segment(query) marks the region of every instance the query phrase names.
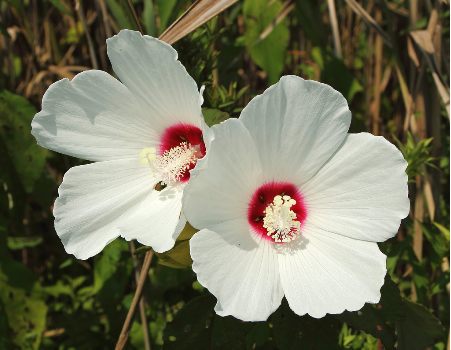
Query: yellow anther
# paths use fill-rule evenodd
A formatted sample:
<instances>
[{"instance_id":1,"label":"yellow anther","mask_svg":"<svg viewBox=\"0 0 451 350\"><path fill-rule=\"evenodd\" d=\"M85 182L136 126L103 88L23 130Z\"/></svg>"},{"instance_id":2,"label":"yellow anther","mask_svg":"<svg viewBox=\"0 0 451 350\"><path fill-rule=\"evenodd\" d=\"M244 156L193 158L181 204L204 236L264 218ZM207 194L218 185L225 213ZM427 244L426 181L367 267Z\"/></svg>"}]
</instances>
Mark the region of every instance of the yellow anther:
<instances>
[{"instance_id":1,"label":"yellow anther","mask_svg":"<svg viewBox=\"0 0 451 350\"><path fill-rule=\"evenodd\" d=\"M267 229L267 235L274 239L275 242L290 242L298 235L301 224L300 222L296 220L296 213L290 209L297 202L289 196L278 196L280 195L274 197L273 203L268 205L264 212L266 216L262 219L264 223L263 227Z\"/></svg>"},{"instance_id":2,"label":"yellow anther","mask_svg":"<svg viewBox=\"0 0 451 350\"><path fill-rule=\"evenodd\" d=\"M278 195L274 197L274 204L277 205L282 205L283 203L282 197L279 195Z\"/></svg>"},{"instance_id":3,"label":"yellow anther","mask_svg":"<svg viewBox=\"0 0 451 350\"><path fill-rule=\"evenodd\" d=\"M145 148L140 152L139 157L142 158L141 163L144 164L148 164L155 175L160 174L162 183L169 185L179 180L190 167L191 165L196 163L197 159L197 149L186 142L184 142L179 145L163 152L161 155L157 155L155 147Z\"/></svg>"}]
</instances>

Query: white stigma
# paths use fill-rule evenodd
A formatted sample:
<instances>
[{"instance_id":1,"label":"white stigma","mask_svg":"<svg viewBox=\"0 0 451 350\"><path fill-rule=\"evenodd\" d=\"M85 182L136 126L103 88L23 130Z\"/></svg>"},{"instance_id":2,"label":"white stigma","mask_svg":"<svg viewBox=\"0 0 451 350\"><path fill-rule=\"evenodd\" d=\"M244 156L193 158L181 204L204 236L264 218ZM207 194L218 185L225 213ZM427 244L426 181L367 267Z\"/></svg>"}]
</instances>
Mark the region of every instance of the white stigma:
<instances>
[{"instance_id":1,"label":"white stigma","mask_svg":"<svg viewBox=\"0 0 451 350\"><path fill-rule=\"evenodd\" d=\"M289 196L281 196L279 195L274 197L274 202L268 205L264 212L265 216L263 219L263 227L267 229L267 235L274 239L275 242L289 242L296 238L299 232L301 224L299 221L296 221L296 214L290 208L297 202Z\"/></svg>"},{"instance_id":2,"label":"white stigma","mask_svg":"<svg viewBox=\"0 0 451 350\"><path fill-rule=\"evenodd\" d=\"M156 149L152 147L150 148L145 148L140 152L139 157L142 158L141 162L150 166L153 172L162 176L162 183L168 185L173 184L180 180L181 176L188 170L191 164L195 164L197 160L198 150L194 147L186 142L183 142L178 146L165 151L162 155L156 155Z\"/></svg>"}]
</instances>

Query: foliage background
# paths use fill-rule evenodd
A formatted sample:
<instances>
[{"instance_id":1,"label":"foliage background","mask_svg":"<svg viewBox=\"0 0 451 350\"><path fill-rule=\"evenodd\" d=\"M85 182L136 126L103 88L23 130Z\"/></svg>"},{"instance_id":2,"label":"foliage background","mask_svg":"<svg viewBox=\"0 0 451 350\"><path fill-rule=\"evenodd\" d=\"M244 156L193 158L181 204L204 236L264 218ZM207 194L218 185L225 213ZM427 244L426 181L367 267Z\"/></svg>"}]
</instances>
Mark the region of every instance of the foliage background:
<instances>
[{"instance_id":1,"label":"foliage background","mask_svg":"<svg viewBox=\"0 0 451 350\"><path fill-rule=\"evenodd\" d=\"M347 97L353 116L351 132L366 131L383 136L400 147L409 163L411 213L403 222L397 236L379 246L388 255L387 266L390 277L383 288L383 298L378 306L367 305L359 312L316 320L308 316L298 317L291 313L286 303L266 322L244 324L230 317L215 317L212 311L215 299L198 284L192 271L163 265L182 267L188 265L186 253L153 260L144 295L145 318L136 315L127 347L131 349L153 348L178 349L229 348L250 349L335 349L376 349L397 347L401 349L449 349L449 119L439 88L444 88L449 100L449 1L417 0L367 0L358 2L377 25L369 25L353 0L329 1L244 0L237 3L174 45L182 62L199 85L206 85L204 111L211 124L229 117L238 117L241 109L254 97L285 74L293 74L327 83ZM115 0L7 0L0 3L0 349L110 349L115 345L135 290L135 270L139 268L140 254L132 258L130 244L119 238L106 247L102 253L84 262L66 254L53 228L52 206L64 172L84 161L39 148L30 133L30 123L48 86L61 78L72 78L78 72L94 68L113 73L106 55L105 40L123 28L138 29L124 0ZM133 4L146 34L158 36L191 5L189 0L134 0ZM428 30L425 41L414 41L416 30ZM150 331L150 342L144 337L143 326ZM428 64L431 57L436 59L435 65Z\"/></svg>"}]
</instances>

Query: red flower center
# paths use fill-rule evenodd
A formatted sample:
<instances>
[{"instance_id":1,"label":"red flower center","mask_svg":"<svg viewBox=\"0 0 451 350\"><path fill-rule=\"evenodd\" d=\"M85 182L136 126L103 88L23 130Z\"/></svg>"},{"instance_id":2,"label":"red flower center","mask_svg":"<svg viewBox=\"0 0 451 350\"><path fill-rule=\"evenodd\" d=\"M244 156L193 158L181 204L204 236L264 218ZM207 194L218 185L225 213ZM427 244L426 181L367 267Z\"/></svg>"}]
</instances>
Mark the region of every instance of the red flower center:
<instances>
[{"instance_id":1,"label":"red flower center","mask_svg":"<svg viewBox=\"0 0 451 350\"><path fill-rule=\"evenodd\" d=\"M206 155L206 148L202 136L202 130L198 127L191 125L179 123L166 129L161 137L160 144L158 151L158 155L163 155L165 152L177 147L183 146L182 144L195 147L197 150L197 160ZM195 167L195 163L190 163L188 167L183 172L179 179L180 181L185 182L189 180L190 176L189 170L193 169Z\"/></svg>"},{"instance_id":2,"label":"red flower center","mask_svg":"<svg viewBox=\"0 0 451 350\"><path fill-rule=\"evenodd\" d=\"M307 215L306 205L302 196L294 185L286 182L271 182L263 185L255 191L248 207L248 221L254 231L265 238L275 242L281 242L279 237L291 240L296 234L296 228L290 228L290 222L295 227L301 226Z\"/></svg>"}]
</instances>

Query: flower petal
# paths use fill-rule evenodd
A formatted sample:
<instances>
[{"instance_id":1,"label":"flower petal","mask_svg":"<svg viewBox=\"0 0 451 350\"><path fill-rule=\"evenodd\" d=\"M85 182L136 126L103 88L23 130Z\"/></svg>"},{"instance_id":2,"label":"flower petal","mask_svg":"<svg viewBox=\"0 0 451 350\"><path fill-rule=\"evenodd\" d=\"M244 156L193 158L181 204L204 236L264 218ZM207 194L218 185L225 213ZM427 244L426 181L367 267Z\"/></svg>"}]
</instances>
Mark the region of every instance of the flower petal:
<instances>
[{"instance_id":1,"label":"flower petal","mask_svg":"<svg viewBox=\"0 0 451 350\"><path fill-rule=\"evenodd\" d=\"M231 315L244 321L265 321L271 313L275 311L281 303L283 292L280 284L277 257L272 247L272 243L262 238L258 241L251 237L247 223L241 220L233 220L213 227L209 230L201 230L194 235L190 242L191 255L193 259L193 269L196 273L199 283L209 289L219 300L215 310L221 316Z\"/></svg>"},{"instance_id":2,"label":"flower petal","mask_svg":"<svg viewBox=\"0 0 451 350\"><path fill-rule=\"evenodd\" d=\"M71 81L64 79L52 84L44 95L42 103L42 111L36 114L32 122L32 132L40 146L69 155L95 161L131 158L137 158L139 153L143 148L155 146L159 140L155 131L158 125L148 118L146 110L124 85L105 72L92 70L80 73Z\"/></svg>"},{"instance_id":3,"label":"flower petal","mask_svg":"<svg viewBox=\"0 0 451 350\"><path fill-rule=\"evenodd\" d=\"M307 81L295 76L283 76L279 82L266 90L263 94L256 97L245 107L241 114L240 119L249 131L258 149L263 170L266 180L292 181L296 179L302 183L311 178L336 150L342 142L348 130L351 120L351 115L345 98L338 92L327 85L312 81Z\"/></svg>"},{"instance_id":4,"label":"flower petal","mask_svg":"<svg viewBox=\"0 0 451 350\"><path fill-rule=\"evenodd\" d=\"M186 123L200 127L200 118L201 113L200 104L202 98L199 93L196 83L189 75L184 67L177 59L177 53L170 45L149 36L143 36L137 31L123 30L118 34L107 40L107 52L115 72L119 78L129 89L136 96L146 103L149 114L154 118L163 121L174 121L182 123Z\"/></svg>"},{"instance_id":5,"label":"flower petal","mask_svg":"<svg viewBox=\"0 0 451 350\"><path fill-rule=\"evenodd\" d=\"M207 169L195 172L196 176L191 179L185 190L183 202L184 212L189 222L195 227L200 229L232 219L246 216L249 203L256 186L261 182L262 175L256 148L247 130L238 119L230 119L217 126L212 127L215 136L207 155L207 164L201 164Z\"/></svg>"},{"instance_id":6,"label":"flower petal","mask_svg":"<svg viewBox=\"0 0 451 350\"><path fill-rule=\"evenodd\" d=\"M209 153L211 143L214 139L215 138L214 133L207 125L203 119L202 120L201 122L202 126L202 138L204 142L206 149L206 155L202 158L197 160L196 164L194 168L190 170L190 181L191 181L200 173L208 167L208 160L210 152Z\"/></svg>"},{"instance_id":7,"label":"flower petal","mask_svg":"<svg viewBox=\"0 0 451 350\"><path fill-rule=\"evenodd\" d=\"M330 232L353 238L376 242L384 241L392 237L397 233L401 219L408 215L410 204L408 196L407 176L405 172L407 163L398 149L382 137L378 137L365 133L359 134L349 134L340 148L334 155L307 184L300 189L305 199L308 210L306 225L313 225Z\"/></svg>"},{"instance_id":8,"label":"flower petal","mask_svg":"<svg viewBox=\"0 0 451 350\"><path fill-rule=\"evenodd\" d=\"M183 189L186 185L180 185L176 186L169 186L161 191L152 191L150 195L142 202L124 222L120 229L121 236L128 240L135 239L144 245L151 246L156 252L161 253L171 249L174 245L175 241L182 230L186 222L185 216L181 215Z\"/></svg>"},{"instance_id":9,"label":"flower petal","mask_svg":"<svg viewBox=\"0 0 451 350\"><path fill-rule=\"evenodd\" d=\"M333 314L339 314L346 310L353 311L361 309L365 302L376 303L380 300L380 289L383 285L386 272L385 264L386 256L381 253L376 243L356 240L315 228L311 228L298 239L285 248L289 250L278 255L280 276L284 292L291 309L298 315L308 314L313 317L318 318L324 317L326 313Z\"/></svg>"},{"instance_id":10,"label":"flower petal","mask_svg":"<svg viewBox=\"0 0 451 350\"><path fill-rule=\"evenodd\" d=\"M55 228L67 252L74 255L80 259L86 259L97 254L110 242L120 235L120 228L126 220L125 219L141 205L153 191L153 185L159 180L152 177L148 167L140 164L139 160L115 160L74 167L67 172L59 189L59 195L54 206Z\"/></svg>"}]
</instances>

